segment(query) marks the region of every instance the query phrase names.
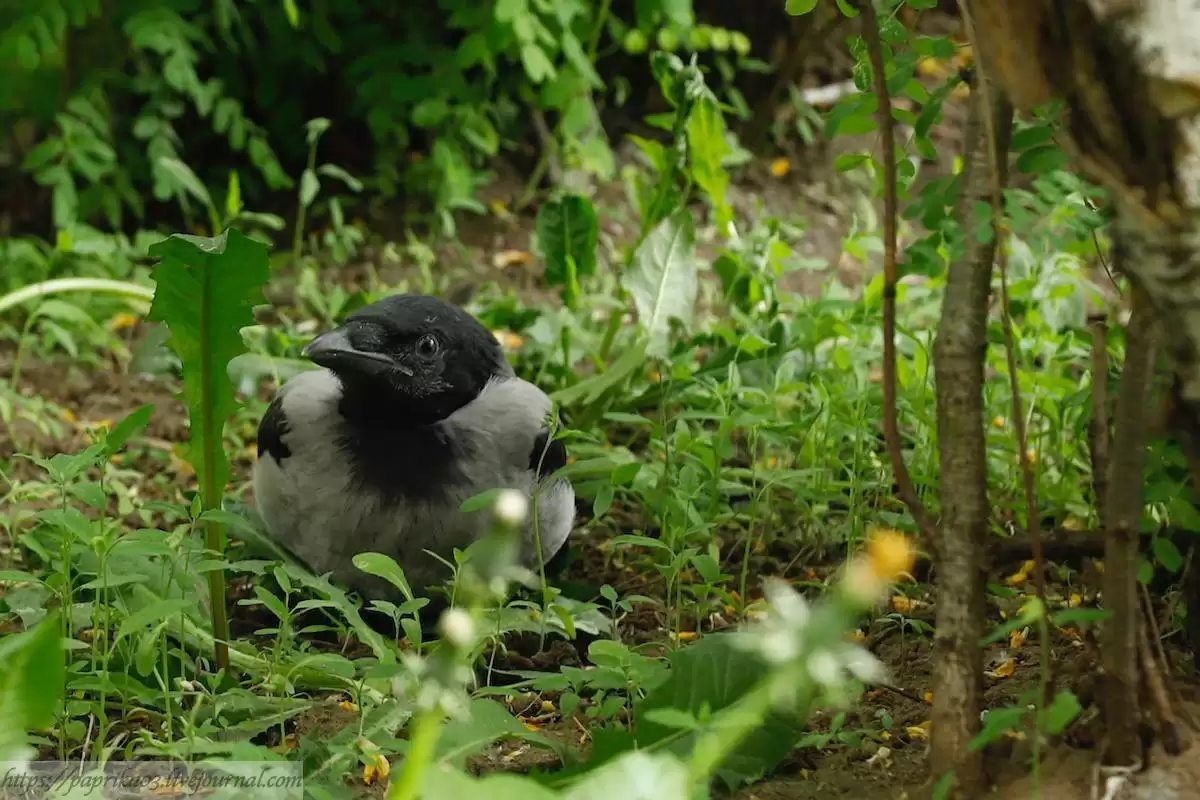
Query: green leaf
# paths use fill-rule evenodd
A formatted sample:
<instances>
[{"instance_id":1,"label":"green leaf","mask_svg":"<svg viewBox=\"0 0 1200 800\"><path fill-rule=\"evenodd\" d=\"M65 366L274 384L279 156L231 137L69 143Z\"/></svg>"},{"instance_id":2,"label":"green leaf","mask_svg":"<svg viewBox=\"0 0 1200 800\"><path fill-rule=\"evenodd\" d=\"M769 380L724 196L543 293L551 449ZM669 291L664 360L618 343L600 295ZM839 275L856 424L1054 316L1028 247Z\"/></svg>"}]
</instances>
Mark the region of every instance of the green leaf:
<instances>
[{"instance_id":1,"label":"green leaf","mask_svg":"<svg viewBox=\"0 0 1200 800\"><path fill-rule=\"evenodd\" d=\"M841 172L845 172L850 171L870 161L870 156L863 153L843 153L835 158L834 166L836 171Z\"/></svg>"},{"instance_id":2,"label":"green leaf","mask_svg":"<svg viewBox=\"0 0 1200 800\"><path fill-rule=\"evenodd\" d=\"M253 307L265 301L261 290L269 276L269 261L266 246L232 229L214 238L176 234L150 247L149 254L160 260L151 273L157 285L148 319L165 323L171 334L166 342L182 362L183 398L189 414L191 437L184 450L201 486L215 487L217 497L206 497L206 508L219 507L219 495L229 480L229 464L221 441L225 423L237 409L237 401L226 368L231 359L246 351L240 329L254 324Z\"/></svg>"},{"instance_id":3,"label":"green leaf","mask_svg":"<svg viewBox=\"0 0 1200 800\"><path fill-rule=\"evenodd\" d=\"M606 369L567 387L554 392L551 396L555 403L564 406L570 406L582 400L589 402L596 400L609 390L616 386L643 365L646 351L645 341L639 341L626 349L621 356Z\"/></svg>"},{"instance_id":4,"label":"green leaf","mask_svg":"<svg viewBox=\"0 0 1200 800\"><path fill-rule=\"evenodd\" d=\"M1064 168L1068 161L1066 154L1058 147L1053 144L1033 147L1021 153L1016 162L1016 168L1022 172L1043 175Z\"/></svg>"},{"instance_id":5,"label":"green leaf","mask_svg":"<svg viewBox=\"0 0 1200 800\"><path fill-rule=\"evenodd\" d=\"M1181 569L1183 560L1182 555L1173 541L1165 536L1160 535L1154 538L1152 545L1154 555L1158 562L1171 573L1177 573Z\"/></svg>"},{"instance_id":6,"label":"green leaf","mask_svg":"<svg viewBox=\"0 0 1200 800\"><path fill-rule=\"evenodd\" d=\"M163 157L158 160L158 166L169 175L177 190L181 190L203 204L207 210L214 211L214 206L209 191L188 165L177 159L167 157ZM153 247L150 254L153 255Z\"/></svg>"},{"instance_id":7,"label":"green leaf","mask_svg":"<svg viewBox=\"0 0 1200 800\"><path fill-rule=\"evenodd\" d=\"M556 74L555 68L543 49L535 43L526 43L521 48L521 59L528 77L534 84L539 84L548 79L553 78Z\"/></svg>"},{"instance_id":8,"label":"green leaf","mask_svg":"<svg viewBox=\"0 0 1200 800\"><path fill-rule=\"evenodd\" d=\"M230 360L246 351L240 329L254 325L253 307L265 300L262 289L269 276L269 260L266 246L232 229L212 238L176 234L150 247L149 255L160 260L151 273L157 284L148 319L165 323L171 335L166 342L181 360L184 404L188 408L190 436L183 453L196 473L203 510L219 510L231 469L223 445L224 427L239 406L228 371ZM225 612L225 584L223 571L217 570L207 573L213 637L220 643L229 639L228 621ZM205 522L205 547L219 554L225 552L224 531L218 521ZM218 664L223 651L218 645Z\"/></svg>"},{"instance_id":9,"label":"green leaf","mask_svg":"<svg viewBox=\"0 0 1200 800\"><path fill-rule=\"evenodd\" d=\"M305 208L309 207L315 199L320 189L320 182L314 170L306 169L302 173L300 185L300 193L299 197L301 205Z\"/></svg>"},{"instance_id":10,"label":"green leaf","mask_svg":"<svg viewBox=\"0 0 1200 800\"><path fill-rule=\"evenodd\" d=\"M536 227L540 252L545 262L545 275L548 285L568 287L571 298L577 295L577 278L595 274L599 226L595 209L589 199L577 194L568 194L541 206L537 216Z\"/></svg>"},{"instance_id":11,"label":"green leaf","mask_svg":"<svg viewBox=\"0 0 1200 800\"><path fill-rule=\"evenodd\" d=\"M110 456L117 452L132 438L145 430L155 410L155 405L147 404L135 409L109 431L104 441L105 453Z\"/></svg>"},{"instance_id":12,"label":"green leaf","mask_svg":"<svg viewBox=\"0 0 1200 800\"><path fill-rule=\"evenodd\" d=\"M393 558L380 553L370 552L356 554L353 558L353 562L356 568L368 574L385 579L402 592L406 599L410 601L414 600L414 595L402 570Z\"/></svg>"},{"instance_id":13,"label":"green leaf","mask_svg":"<svg viewBox=\"0 0 1200 800\"><path fill-rule=\"evenodd\" d=\"M1055 736L1063 732L1066 728L1079 714L1082 710L1081 704L1075 695L1066 689L1057 694L1049 707L1044 710L1044 733L1051 736Z\"/></svg>"},{"instance_id":14,"label":"green leaf","mask_svg":"<svg viewBox=\"0 0 1200 800\"><path fill-rule=\"evenodd\" d=\"M623 800L682 800L693 796L691 781L687 768L678 758L666 753L653 753L639 751L626 754L594 771L564 794L565 800L610 800L614 797L619 797Z\"/></svg>"},{"instance_id":15,"label":"green leaf","mask_svg":"<svg viewBox=\"0 0 1200 800\"><path fill-rule=\"evenodd\" d=\"M631 267L623 277L625 286L633 297L641 324L648 335L647 354L656 357L666 357L669 347L670 319L676 319L687 325L692 321L698 289L695 255L695 228L690 212L683 206L657 224L634 253Z\"/></svg>"},{"instance_id":16,"label":"green leaf","mask_svg":"<svg viewBox=\"0 0 1200 800\"><path fill-rule=\"evenodd\" d=\"M560 795L520 775L495 773L479 778L474 778L460 771L447 768L425 770L421 796L429 798L460 798L464 800L474 800L484 798L491 800L560 800Z\"/></svg>"},{"instance_id":17,"label":"green leaf","mask_svg":"<svg viewBox=\"0 0 1200 800\"><path fill-rule=\"evenodd\" d=\"M65 678L65 663L57 612L47 616L31 630L0 639L0 761L13 761L30 754L26 752L27 742L25 730L47 728L53 724L56 711L60 705Z\"/></svg>"},{"instance_id":18,"label":"green leaf","mask_svg":"<svg viewBox=\"0 0 1200 800\"><path fill-rule=\"evenodd\" d=\"M727 200L728 175L722 163L731 151L725 136L725 123L716 100L706 95L698 101L687 121L687 137L692 175L697 184L705 191L715 208L717 226L723 230L726 224L732 220L732 210Z\"/></svg>"},{"instance_id":19,"label":"green leaf","mask_svg":"<svg viewBox=\"0 0 1200 800\"><path fill-rule=\"evenodd\" d=\"M129 635L145 628L150 625L172 617L193 605L191 601L179 598L168 598L157 600L139 609L123 619L114 638L114 644Z\"/></svg>"},{"instance_id":20,"label":"green leaf","mask_svg":"<svg viewBox=\"0 0 1200 800\"><path fill-rule=\"evenodd\" d=\"M749 653L736 646L735 634L724 633L706 636L693 645L668 655L671 665L670 676L637 707L636 739L640 749L679 734L677 729L654 721L654 710L669 709L699 717L706 709L714 713L733 705L766 675L767 668ZM718 774L731 788L756 779L777 765L789 751L803 729L803 720L772 714L726 758ZM666 747L679 755L690 753L698 734L683 735Z\"/></svg>"},{"instance_id":21,"label":"green leaf","mask_svg":"<svg viewBox=\"0 0 1200 800\"><path fill-rule=\"evenodd\" d=\"M469 715L447 723L438 739L437 760L460 769L465 767L467 759L482 752L493 743L503 738L515 738L537 743L551 749L551 743L544 737L529 730L500 704L493 700L485 698L472 699L469 709Z\"/></svg>"},{"instance_id":22,"label":"green leaf","mask_svg":"<svg viewBox=\"0 0 1200 800\"><path fill-rule=\"evenodd\" d=\"M786 12L790 15L797 16L808 14L814 10L818 4L818 0L787 0L785 7Z\"/></svg>"},{"instance_id":23,"label":"green leaf","mask_svg":"<svg viewBox=\"0 0 1200 800\"><path fill-rule=\"evenodd\" d=\"M1020 725L1027 711L1024 707L1003 707L989 710L983 720L983 729L970 741L968 748L971 752L976 752L999 737L1005 731L1014 729Z\"/></svg>"}]
</instances>

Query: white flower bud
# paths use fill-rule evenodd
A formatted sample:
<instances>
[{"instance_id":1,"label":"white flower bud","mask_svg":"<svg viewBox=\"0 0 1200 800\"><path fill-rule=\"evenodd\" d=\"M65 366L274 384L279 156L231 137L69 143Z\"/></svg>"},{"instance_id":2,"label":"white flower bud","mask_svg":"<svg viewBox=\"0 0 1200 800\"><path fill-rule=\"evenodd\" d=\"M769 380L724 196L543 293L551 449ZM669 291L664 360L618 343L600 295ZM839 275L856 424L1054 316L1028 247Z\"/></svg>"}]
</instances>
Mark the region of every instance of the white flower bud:
<instances>
[{"instance_id":1,"label":"white flower bud","mask_svg":"<svg viewBox=\"0 0 1200 800\"><path fill-rule=\"evenodd\" d=\"M474 622L466 611L456 608L452 608L444 612L440 621L440 627L442 635L449 643L459 648L466 648L471 646L474 641Z\"/></svg>"},{"instance_id":2,"label":"white flower bud","mask_svg":"<svg viewBox=\"0 0 1200 800\"><path fill-rule=\"evenodd\" d=\"M835 656L827 650L819 650L810 655L807 662L808 671L813 680L824 686L833 686L841 681L841 666Z\"/></svg>"},{"instance_id":3,"label":"white flower bud","mask_svg":"<svg viewBox=\"0 0 1200 800\"><path fill-rule=\"evenodd\" d=\"M503 524L513 527L521 525L526 519L528 513L529 503L527 498L522 492L512 489L505 489L498 494L493 507L496 518Z\"/></svg>"},{"instance_id":4,"label":"white flower bud","mask_svg":"<svg viewBox=\"0 0 1200 800\"><path fill-rule=\"evenodd\" d=\"M887 678L886 670L882 662L866 649L859 647L849 647L843 657L843 665L855 678L864 683L877 685L883 683Z\"/></svg>"}]
</instances>

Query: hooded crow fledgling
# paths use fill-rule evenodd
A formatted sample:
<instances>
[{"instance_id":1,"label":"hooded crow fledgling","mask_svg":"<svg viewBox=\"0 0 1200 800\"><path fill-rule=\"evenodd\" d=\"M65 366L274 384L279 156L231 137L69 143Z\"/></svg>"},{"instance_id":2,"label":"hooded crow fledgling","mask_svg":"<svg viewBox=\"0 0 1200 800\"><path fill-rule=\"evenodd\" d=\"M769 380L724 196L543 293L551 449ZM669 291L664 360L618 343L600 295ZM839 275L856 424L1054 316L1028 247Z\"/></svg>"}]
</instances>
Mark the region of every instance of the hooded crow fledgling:
<instances>
[{"instance_id":1,"label":"hooded crow fledgling","mask_svg":"<svg viewBox=\"0 0 1200 800\"><path fill-rule=\"evenodd\" d=\"M515 376L494 336L471 315L430 296L407 294L389 297L350 314L341 326L316 338L304 349L304 356L323 368L293 377L281 389L260 423L253 486L259 512L270 536L319 575L330 571L332 580L374 599L400 600L392 585L358 570L351 561L359 552L378 551L396 559L416 594L450 577L450 568L423 551L428 550L451 562L453 548L465 548L488 532L490 514L459 510L464 501L491 488L515 488L529 495L536 487L538 536L547 562L567 541L575 516L574 491L567 479L545 480L566 463L565 446L553 438L546 422L553 404L539 388ZM523 533L523 554L529 567L537 564L532 519Z\"/></svg>"}]
</instances>

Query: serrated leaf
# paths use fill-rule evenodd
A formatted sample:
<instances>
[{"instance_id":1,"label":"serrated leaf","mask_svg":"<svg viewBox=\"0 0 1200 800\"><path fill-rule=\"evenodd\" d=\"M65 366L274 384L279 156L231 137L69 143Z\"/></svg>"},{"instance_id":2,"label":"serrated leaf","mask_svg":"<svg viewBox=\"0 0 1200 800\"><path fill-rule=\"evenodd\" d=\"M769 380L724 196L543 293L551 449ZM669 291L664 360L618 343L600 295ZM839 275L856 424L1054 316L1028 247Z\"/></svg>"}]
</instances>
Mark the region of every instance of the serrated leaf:
<instances>
[{"instance_id":1,"label":"serrated leaf","mask_svg":"<svg viewBox=\"0 0 1200 800\"><path fill-rule=\"evenodd\" d=\"M630 269L623 277L625 287L633 297L641 324L648 337L647 354L657 357L665 357L669 350L670 320L675 319L686 325L691 324L698 290L695 256L695 223L686 208L679 208L656 225L635 252Z\"/></svg>"},{"instance_id":2,"label":"serrated leaf","mask_svg":"<svg viewBox=\"0 0 1200 800\"><path fill-rule=\"evenodd\" d=\"M717 226L722 229L732 218L732 211L727 200L728 174L722 165L731 150L725 137L725 123L716 100L705 95L698 100L687 121L687 138L691 172L695 181L707 194L715 209Z\"/></svg>"},{"instance_id":3,"label":"serrated leaf","mask_svg":"<svg viewBox=\"0 0 1200 800\"><path fill-rule=\"evenodd\" d=\"M5 637L0 643L0 761L11 761L24 757L27 744L25 730L49 728L60 705L65 676L65 661L57 613L51 613L29 631Z\"/></svg>"},{"instance_id":4,"label":"serrated leaf","mask_svg":"<svg viewBox=\"0 0 1200 800\"><path fill-rule=\"evenodd\" d=\"M225 422L236 412L237 402L226 367L231 359L246 351L240 330L254 324L253 307L265 301L262 289L269 276L269 261L266 246L232 229L214 238L176 234L150 247L149 255L160 260L151 273L157 285L148 319L165 323L170 333L166 343L182 362L183 397L189 416L191 437L184 450L202 488L210 483L221 491L229 480L229 464L221 441Z\"/></svg>"},{"instance_id":5,"label":"serrated leaf","mask_svg":"<svg viewBox=\"0 0 1200 800\"><path fill-rule=\"evenodd\" d=\"M571 266L568 259L573 259L576 278L592 275L595 271L599 228L595 208L587 198L577 194L567 194L542 206L538 213L536 225L539 248L545 264L545 276L548 284L554 286L571 286Z\"/></svg>"}]
</instances>

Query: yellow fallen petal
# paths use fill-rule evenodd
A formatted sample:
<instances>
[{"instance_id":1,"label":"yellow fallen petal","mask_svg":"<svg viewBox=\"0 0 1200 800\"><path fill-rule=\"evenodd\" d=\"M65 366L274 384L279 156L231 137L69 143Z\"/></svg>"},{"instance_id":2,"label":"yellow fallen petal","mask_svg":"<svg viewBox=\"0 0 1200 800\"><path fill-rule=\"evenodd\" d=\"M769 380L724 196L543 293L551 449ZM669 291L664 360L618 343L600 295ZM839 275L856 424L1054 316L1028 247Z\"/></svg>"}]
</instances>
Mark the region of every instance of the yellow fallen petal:
<instances>
[{"instance_id":1,"label":"yellow fallen petal","mask_svg":"<svg viewBox=\"0 0 1200 800\"><path fill-rule=\"evenodd\" d=\"M771 175L777 178L781 178L789 173L791 169L790 159L784 157L773 160L770 166L770 171Z\"/></svg>"},{"instance_id":2,"label":"yellow fallen petal","mask_svg":"<svg viewBox=\"0 0 1200 800\"><path fill-rule=\"evenodd\" d=\"M1009 657L994 669L985 673L991 677L1003 679L1011 677L1015 674L1016 662L1015 658Z\"/></svg>"},{"instance_id":3,"label":"yellow fallen petal","mask_svg":"<svg viewBox=\"0 0 1200 800\"><path fill-rule=\"evenodd\" d=\"M126 312L122 312L114 315L108 322L108 327L112 330L116 331L130 328L134 326L138 323L139 319L136 315Z\"/></svg>"},{"instance_id":4,"label":"yellow fallen petal","mask_svg":"<svg viewBox=\"0 0 1200 800\"><path fill-rule=\"evenodd\" d=\"M493 258L493 264L498 269L503 269L518 266L522 266L529 263L534 259L531 252L519 250L503 250L495 254Z\"/></svg>"},{"instance_id":5,"label":"yellow fallen petal","mask_svg":"<svg viewBox=\"0 0 1200 800\"><path fill-rule=\"evenodd\" d=\"M878 578L888 581L893 581L901 575L910 572L915 561L916 553L909 539L899 532L888 529L878 529L868 542L867 549L869 565Z\"/></svg>"},{"instance_id":6,"label":"yellow fallen petal","mask_svg":"<svg viewBox=\"0 0 1200 800\"><path fill-rule=\"evenodd\" d=\"M1012 631L1009 638L1010 646L1015 649L1024 645L1028 632L1028 628L1022 628L1017 630Z\"/></svg>"}]
</instances>

